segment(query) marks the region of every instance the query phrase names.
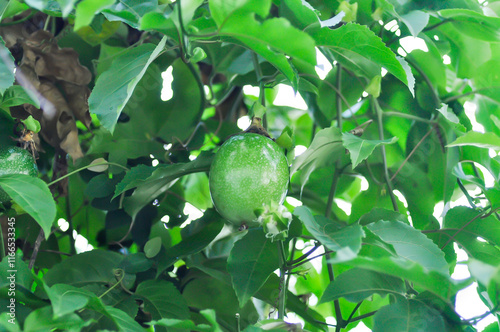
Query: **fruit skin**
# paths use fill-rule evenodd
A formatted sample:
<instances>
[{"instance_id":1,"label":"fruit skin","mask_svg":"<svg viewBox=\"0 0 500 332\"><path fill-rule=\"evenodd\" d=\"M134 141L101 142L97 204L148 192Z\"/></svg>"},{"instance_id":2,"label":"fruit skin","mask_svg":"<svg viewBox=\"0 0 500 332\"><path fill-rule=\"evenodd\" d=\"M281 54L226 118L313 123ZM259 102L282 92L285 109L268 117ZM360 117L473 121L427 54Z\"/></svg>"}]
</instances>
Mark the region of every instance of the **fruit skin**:
<instances>
[{"instance_id":1,"label":"fruit skin","mask_svg":"<svg viewBox=\"0 0 500 332\"><path fill-rule=\"evenodd\" d=\"M30 152L26 150L16 146L11 146L0 149L0 176L10 174L24 174L36 177L38 173L38 169L36 164ZM4 190L0 188L0 203L8 202L10 198Z\"/></svg>"},{"instance_id":2,"label":"fruit skin","mask_svg":"<svg viewBox=\"0 0 500 332\"><path fill-rule=\"evenodd\" d=\"M286 196L289 179L289 170L286 158L280 147L272 140L262 135L250 133L243 133L231 137L223 144L217 153L211 166L209 180L210 192L213 203L218 212L228 221L236 225L258 226L257 217L253 211L271 203L282 204Z\"/></svg>"}]
</instances>

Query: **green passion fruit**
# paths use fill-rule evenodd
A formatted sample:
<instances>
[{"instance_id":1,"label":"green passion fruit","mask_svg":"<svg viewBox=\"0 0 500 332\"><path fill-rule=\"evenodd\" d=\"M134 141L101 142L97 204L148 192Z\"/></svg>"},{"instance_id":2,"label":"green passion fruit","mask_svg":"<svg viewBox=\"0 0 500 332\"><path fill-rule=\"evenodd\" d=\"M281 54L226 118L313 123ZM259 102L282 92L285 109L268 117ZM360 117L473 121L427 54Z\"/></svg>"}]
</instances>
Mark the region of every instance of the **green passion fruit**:
<instances>
[{"instance_id":1,"label":"green passion fruit","mask_svg":"<svg viewBox=\"0 0 500 332\"><path fill-rule=\"evenodd\" d=\"M217 153L211 166L209 178L209 184L212 201L216 209L226 220L235 225L248 227L260 225L255 211L274 204L281 205L286 197L289 179L289 170L287 160L282 150L273 140L262 135L251 133L242 133L231 137L223 144Z\"/></svg>"},{"instance_id":2,"label":"green passion fruit","mask_svg":"<svg viewBox=\"0 0 500 332\"><path fill-rule=\"evenodd\" d=\"M24 174L36 177L38 173L38 169L36 164L31 153L26 150L16 146L9 146L11 147L0 148L0 176L4 175L17 174ZM0 188L0 203L8 202L10 198L4 190Z\"/></svg>"}]
</instances>

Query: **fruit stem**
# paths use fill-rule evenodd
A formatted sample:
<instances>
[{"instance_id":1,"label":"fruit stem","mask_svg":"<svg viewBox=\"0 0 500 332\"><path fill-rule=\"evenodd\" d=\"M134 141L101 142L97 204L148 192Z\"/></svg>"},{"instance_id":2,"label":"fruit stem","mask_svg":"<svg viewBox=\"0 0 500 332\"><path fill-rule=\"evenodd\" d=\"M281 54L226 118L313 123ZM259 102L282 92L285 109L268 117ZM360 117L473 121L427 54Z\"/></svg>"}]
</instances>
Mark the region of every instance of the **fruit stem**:
<instances>
[{"instance_id":1,"label":"fruit stem","mask_svg":"<svg viewBox=\"0 0 500 332\"><path fill-rule=\"evenodd\" d=\"M251 125L243 132L248 133L254 133L265 136L266 137L271 138L267 131L266 130L262 125L262 119L258 117L254 117L253 116Z\"/></svg>"}]
</instances>

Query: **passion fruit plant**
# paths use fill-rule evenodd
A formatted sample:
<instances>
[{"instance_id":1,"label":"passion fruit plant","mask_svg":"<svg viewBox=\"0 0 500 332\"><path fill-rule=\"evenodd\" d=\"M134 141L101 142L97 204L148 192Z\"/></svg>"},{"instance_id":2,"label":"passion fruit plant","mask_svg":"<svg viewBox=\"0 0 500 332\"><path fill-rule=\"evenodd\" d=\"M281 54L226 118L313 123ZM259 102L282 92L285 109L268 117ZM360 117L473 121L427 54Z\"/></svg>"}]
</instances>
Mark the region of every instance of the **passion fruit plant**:
<instances>
[{"instance_id":1,"label":"passion fruit plant","mask_svg":"<svg viewBox=\"0 0 500 332\"><path fill-rule=\"evenodd\" d=\"M344 331L365 326L374 331L476 331L499 331L500 303L500 158L500 1L314 0L94 0L70 1L0 0L0 143L4 149L18 144L37 157L38 175L5 173L21 161L1 164L0 186L9 196L0 207L2 227L0 313L2 331L252 331L271 330ZM28 118L35 128L19 136L15 129ZM470 286L475 296L461 301L460 291ZM251 119L262 126L243 133ZM289 104L295 95L303 104Z\"/></svg>"}]
</instances>

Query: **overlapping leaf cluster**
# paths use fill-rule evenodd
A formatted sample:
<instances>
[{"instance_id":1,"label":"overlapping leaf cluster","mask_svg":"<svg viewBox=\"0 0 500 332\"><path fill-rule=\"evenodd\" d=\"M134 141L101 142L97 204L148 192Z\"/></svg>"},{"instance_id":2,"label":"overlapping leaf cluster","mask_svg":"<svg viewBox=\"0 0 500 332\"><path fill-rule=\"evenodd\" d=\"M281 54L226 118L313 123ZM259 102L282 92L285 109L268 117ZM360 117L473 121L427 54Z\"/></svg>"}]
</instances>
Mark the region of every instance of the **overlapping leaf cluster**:
<instances>
[{"instance_id":1,"label":"overlapping leaf cluster","mask_svg":"<svg viewBox=\"0 0 500 332\"><path fill-rule=\"evenodd\" d=\"M22 176L0 177L0 184L13 200L0 208L2 223L16 218L16 326L6 312L0 314L0 327L11 331L52 329L140 331L152 326L159 331L248 331L296 329L291 312L301 319L300 328L310 331L349 330L362 322L374 331L473 331L480 318L461 317L455 310L457 292L477 282L478 296L492 314L488 319L498 318L500 274L500 160L497 155L500 148L500 2L368 0L334 1L312 0L214 0L140 1L136 0L56 1L0 1L0 144L9 145L17 107L32 109L44 120L53 105L66 121L41 121L44 151L38 160L41 180L26 182ZM285 131L288 151L292 144L303 147L301 155L289 159L292 178L286 206L293 214L286 241L272 241L259 228L240 231L228 227L213 207L208 190L208 174L214 152L227 137L238 132L237 119L261 110L266 109L264 122L273 138ZM76 135L84 156L70 169L67 196L51 199L46 184L57 170L51 145L65 149L75 160L83 155L64 148L61 133ZM26 66L53 89L57 100L38 100L15 82L15 72L27 75ZM275 97L279 86L287 85L304 99L307 109L285 106ZM2 305L9 303L8 260L0 262ZM461 280L451 277L457 266L467 267L471 277ZM319 59L333 67L327 74L317 67ZM69 66L57 56L68 51ZM258 87L259 97L250 93L247 86ZM492 322L488 331L498 331L498 322ZM49 99L41 87L35 86L37 93ZM78 242L84 237L94 251ZM459 261L457 253L466 253L467 260ZM412 50L410 40L422 46Z\"/></svg>"}]
</instances>

